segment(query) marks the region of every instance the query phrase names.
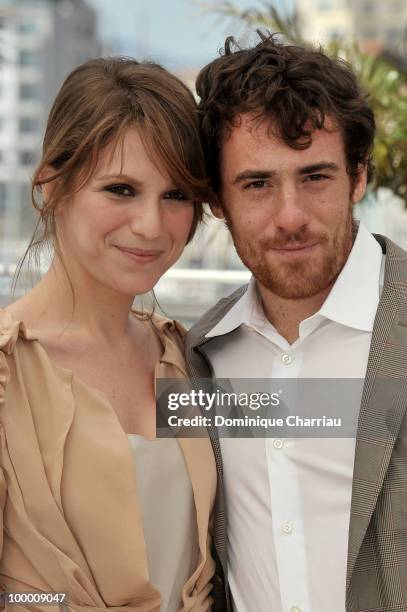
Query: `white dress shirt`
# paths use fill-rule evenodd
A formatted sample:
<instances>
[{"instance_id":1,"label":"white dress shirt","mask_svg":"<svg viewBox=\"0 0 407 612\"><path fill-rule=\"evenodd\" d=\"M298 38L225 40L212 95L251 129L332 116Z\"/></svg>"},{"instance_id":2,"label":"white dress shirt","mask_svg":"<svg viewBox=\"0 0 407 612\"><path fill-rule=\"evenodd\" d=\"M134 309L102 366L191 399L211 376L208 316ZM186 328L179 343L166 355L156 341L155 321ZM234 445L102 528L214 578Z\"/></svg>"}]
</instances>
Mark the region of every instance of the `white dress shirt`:
<instances>
[{"instance_id":1,"label":"white dress shirt","mask_svg":"<svg viewBox=\"0 0 407 612\"><path fill-rule=\"evenodd\" d=\"M344 612L348 538L355 444L355 438L230 439L222 438L221 442L224 470L228 527L228 559L230 585L236 612ZM384 257L376 240L361 224L352 250L346 263L320 310L300 323L298 339L290 345L266 318L258 299L254 279L250 281L248 290L229 312L205 337L213 339L203 347L218 378L365 378L373 325L381 290ZM222 336L239 327L241 333Z\"/></svg>"}]
</instances>

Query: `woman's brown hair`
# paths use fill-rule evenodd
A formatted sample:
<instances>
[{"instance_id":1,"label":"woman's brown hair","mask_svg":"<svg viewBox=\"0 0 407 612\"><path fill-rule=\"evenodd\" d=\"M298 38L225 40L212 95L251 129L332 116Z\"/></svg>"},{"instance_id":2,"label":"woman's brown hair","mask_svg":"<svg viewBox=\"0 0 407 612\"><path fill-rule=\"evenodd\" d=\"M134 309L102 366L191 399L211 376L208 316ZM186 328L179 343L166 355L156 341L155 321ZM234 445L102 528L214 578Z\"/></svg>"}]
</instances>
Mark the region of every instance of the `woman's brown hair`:
<instances>
[{"instance_id":1,"label":"woman's brown hair","mask_svg":"<svg viewBox=\"0 0 407 612\"><path fill-rule=\"evenodd\" d=\"M42 158L32 180L32 202L39 214L39 220L27 250L18 268L18 273L28 254L51 241L56 252L60 254L56 237L55 210L57 205L67 199L84 186L94 171L100 153L107 145L120 143L125 131L130 127L137 127L149 153L159 159L176 185L194 202L195 215L189 238L191 239L203 215L203 203L210 199L198 126L195 100L190 90L176 77L156 63L142 62L123 57L93 59L79 66L65 80L54 102L50 112L43 143ZM53 182L53 188L45 201L42 195L42 186Z\"/></svg>"}]
</instances>

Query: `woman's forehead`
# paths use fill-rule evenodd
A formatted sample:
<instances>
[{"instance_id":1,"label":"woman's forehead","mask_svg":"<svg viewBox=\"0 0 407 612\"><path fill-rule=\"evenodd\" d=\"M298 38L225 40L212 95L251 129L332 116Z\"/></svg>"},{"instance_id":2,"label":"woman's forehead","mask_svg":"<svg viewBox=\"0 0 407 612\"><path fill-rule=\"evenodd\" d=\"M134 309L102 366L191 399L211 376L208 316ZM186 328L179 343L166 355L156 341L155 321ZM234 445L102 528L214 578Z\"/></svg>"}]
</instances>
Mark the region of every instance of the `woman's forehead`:
<instances>
[{"instance_id":1,"label":"woman's forehead","mask_svg":"<svg viewBox=\"0 0 407 612\"><path fill-rule=\"evenodd\" d=\"M169 180L169 173L158 153L154 150L145 133L141 128L130 126L114 139L100 151L94 174L97 175L107 174L112 175L131 175L141 170L151 169L152 165L165 180Z\"/></svg>"}]
</instances>

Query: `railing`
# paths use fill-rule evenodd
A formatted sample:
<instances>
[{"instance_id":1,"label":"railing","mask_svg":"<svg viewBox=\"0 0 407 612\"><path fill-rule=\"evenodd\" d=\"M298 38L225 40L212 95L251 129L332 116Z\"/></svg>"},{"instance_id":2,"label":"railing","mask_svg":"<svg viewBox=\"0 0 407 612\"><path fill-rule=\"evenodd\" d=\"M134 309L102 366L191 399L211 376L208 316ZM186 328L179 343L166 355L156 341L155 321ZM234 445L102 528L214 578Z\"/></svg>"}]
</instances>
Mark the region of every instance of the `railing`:
<instances>
[{"instance_id":1,"label":"railing","mask_svg":"<svg viewBox=\"0 0 407 612\"><path fill-rule=\"evenodd\" d=\"M219 270L172 268L160 279L154 290L160 307L167 316L181 321L188 325L192 324L208 309L223 297L231 293L238 287L248 282L251 273L244 270ZM0 269L0 306L4 306L11 300L10 291L12 276L15 270L15 264L10 264L7 268L3 265ZM24 292L23 288L19 287L14 297L18 297Z\"/></svg>"}]
</instances>

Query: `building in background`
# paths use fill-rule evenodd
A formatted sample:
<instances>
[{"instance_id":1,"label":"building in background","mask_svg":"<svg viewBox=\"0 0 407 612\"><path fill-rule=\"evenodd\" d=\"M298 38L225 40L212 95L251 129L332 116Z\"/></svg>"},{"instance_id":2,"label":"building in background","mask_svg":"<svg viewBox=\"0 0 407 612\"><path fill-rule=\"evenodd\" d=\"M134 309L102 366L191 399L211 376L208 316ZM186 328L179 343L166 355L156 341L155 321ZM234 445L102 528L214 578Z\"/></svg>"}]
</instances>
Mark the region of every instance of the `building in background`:
<instances>
[{"instance_id":1,"label":"building in background","mask_svg":"<svg viewBox=\"0 0 407 612\"><path fill-rule=\"evenodd\" d=\"M351 38L354 34L354 23L353 14L350 5L349 0L296 0L296 11L304 38L311 41L323 44L329 41L341 38Z\"/></svg>"},{"instance_id":2,"label":"building in background","mask_svg":"<svg viewBox=\"0 0 407 612\"><path fill-rule=\"evenodd\" d=\"M82 0L2 0L0 4L0 274L5 273L8 266L12 266L25 247L35 222L35 212L31 205L30 178L39 159L42 138L50 106L63 80L74 67L93 57L100 55L100 46L97 36L95 11Z\"/></svg>"},{"instance_id":3,"label":"building in background","mask_svg":"<svg viewBox=\"0 0 407 612\"><path fill-rule=\"evenodd\" d=\"M407 29L407 3L403 0L387 0L383 2L376 0L296 0L296 10L305 38L322 43L344 37L357 39L366 49L379 53L385 50L393 51L401 48L406 39Z\"/></svg>"},{"instance_id":4,"label":"building in background","mask_svg":"<svg viewBox=\"0 0 407 612\"><path fill-rule=\"evenodd\" d=\"M407 3L403 0L386 0L386 2L380 2L377 0L352 0L352 7L354 14L354 24L356 35L361 42L367 47L371 47L372 51L394 50L401 49L406 39L407 31Z\"/></svg>"}]
</instances>

